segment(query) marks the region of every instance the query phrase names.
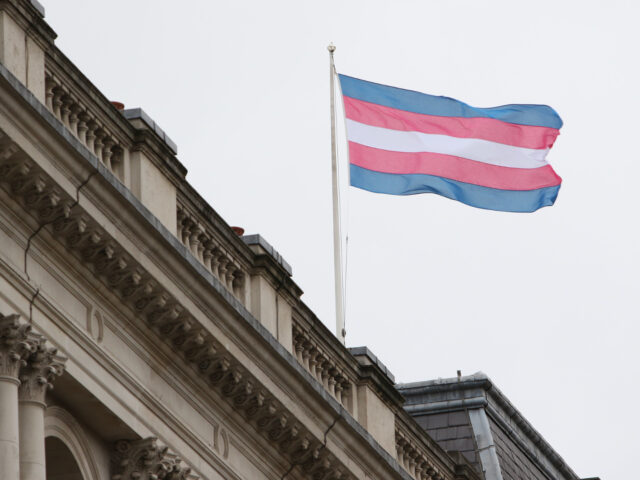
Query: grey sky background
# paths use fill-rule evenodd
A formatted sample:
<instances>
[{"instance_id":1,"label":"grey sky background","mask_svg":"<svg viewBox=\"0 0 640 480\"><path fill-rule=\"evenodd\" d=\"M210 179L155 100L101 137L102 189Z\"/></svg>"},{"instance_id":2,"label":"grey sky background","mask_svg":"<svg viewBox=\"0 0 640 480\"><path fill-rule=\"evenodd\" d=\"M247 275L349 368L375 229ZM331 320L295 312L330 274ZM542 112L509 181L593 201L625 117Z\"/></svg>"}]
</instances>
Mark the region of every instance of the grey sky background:
<instances>
[{"instance_id":1,"label":"grey sky background","mask_svg":"<svg viewBox=\"0 0 640 480\"><path fill-rule=\"evenodd\" d=\"M390 369L401 383L485 371L580 476L625 480L636 467L640 425L635 404L640 396L640 366L638 312L640 241L638 189L640 166L637 144L640 73L638 62L640 3L631 1L394 1L291 1L175 2L155 0L44 1L48 22L59 33L58 45L109 99L142 108L178 143L179 158L189 170L188 179L229 223L263 235L293 266L294 278L305 292L303 299L333 331L334 324L327 43L335 42L337 71L376 82L452 97L482 108L510 103L546 103L558 111L566 124L548 158L564 182L556 205L533 214L512 214L479 210L433 195L391 197L343 187L344 224L349 236L348 261L347 346L367 345Z\"/></svg>"}]
</instances>

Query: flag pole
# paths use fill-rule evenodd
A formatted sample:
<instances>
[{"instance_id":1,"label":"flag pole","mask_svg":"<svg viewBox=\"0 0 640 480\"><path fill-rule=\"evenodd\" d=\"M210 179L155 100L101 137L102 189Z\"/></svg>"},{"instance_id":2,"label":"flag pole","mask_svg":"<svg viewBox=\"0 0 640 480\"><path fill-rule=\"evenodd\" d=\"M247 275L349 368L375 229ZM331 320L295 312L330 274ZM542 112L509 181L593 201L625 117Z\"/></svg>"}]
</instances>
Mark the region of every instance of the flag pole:
<instances>
[{"instance_id":1,"label":"flag pole","mask_svg":"<svg viewBox=\"0 0 640 480\"><path fill-rule=\"evenodd\" d=\"M335 102L335 77L334 52L336 48L332 43L327 48L329 52L330 62L330 103L331 125L331 140L332 174L333 214L333 235L334 257L335 291L336 313L336 336L344 346L346 333L345 328L344 305L342 262L340 210L337 158L336 127Z\"/></svg>"}]
</instances>

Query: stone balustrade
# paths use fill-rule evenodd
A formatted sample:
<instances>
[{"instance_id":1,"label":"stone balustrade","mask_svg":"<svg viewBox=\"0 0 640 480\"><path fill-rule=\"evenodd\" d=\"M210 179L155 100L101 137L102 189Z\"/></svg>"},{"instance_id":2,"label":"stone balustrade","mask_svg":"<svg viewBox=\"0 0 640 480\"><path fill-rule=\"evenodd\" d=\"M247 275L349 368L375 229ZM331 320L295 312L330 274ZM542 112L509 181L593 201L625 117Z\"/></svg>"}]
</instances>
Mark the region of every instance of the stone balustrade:
<instances>
[{"instance_id":1,"label":"stone balustrade","mask_svg":"<svg viewBox=\"0 0 640 480\"><path fill-rule=\"evenodd\" d=\"M440 471L437 464L433 460L433 454L434 448L429 450L420 444L423 437L419 437L411 431L405 423L396 418L396 429L395 433L397 462L416 480L445 480L444 473Z\"/></svg>"},{"instance_id":2,"label":"stone balustrade","mask_svg":"<svg viewBox=\"0 0 640 480\"><path fill-rule=\"evenodd\" d=\"M85 104L53 73L45 71L45 99L47 107L67 128L75 136L121 181L124 181L124 163L125 147L117 139L110 128Z\"/></svg>"},{"instance_id":3,"label":"stone balustrade","mask_svg":"<svg viewBox=\"0 0 640 480\"><path fill-rule=\"evenodd\" d=\"M63 82L52 73L47 71L45 75L45 96L47 108L95 155L112 173L122 181L124 177L124 154L125 148L105 124L85 105L71 91Z\"/></svg>"},{"instance_id":4,"label":"stone balustrade","mask_svg":"<svg viewBox=\"0 0 640 480\"><path fill-rule=\"evenodd\" d=\"M230 252L231 245L214 232L214 227L201 216L194 212L185 205L179 203L177 207L177 237L182 243L222 284L230 292L246 306L247 299L249 275L239 259Z\"/></svg>"},{"instance_id":5,"label":"stone balustrade","mask_svg":"<svg viewBox=\"0 0 640 480\"><path fill-rule=\"evenodd\" d=\"M320 382L330 394L350 412L353 413L354 391L353 382L348 374L346 365L340 365L336 358L329 351L327 347L323 348L319 341L314 340L302 327L294 322L292 338L294 354L300 364Z\"/></svg>"},{"instance_id":6,"label":"stone balustrade","mask_svg":"<svg viewBox=\"0 0 640 480\"><path fill-rule=\"evenodd\" d=\"M124 184L169 228L202 265L218 279L226 289L244 305L248 307L250 292L250 253L244 244L235 245L229 227L209 218L202 212L198 201L192 202L187 194L176 201L176 190L167 179L165 191L161 196L150 190L164 183L157 178L171 177L159 165L166 165L177 161L174 156L176 147L144 113L139 113L137 118L134 111L125 111L125 115L119 115L107 100L95 95L91 84L80 76L65 76L63 73L67 60L58 54L47 61L45 71L45 102L48 109L56 118ZM152 134L165 142L168 149L164 154L158 154L156 149L140 146L150 135L137 134L147 128L153 130ZM138 151L144 151L147 159L156 154L160 156L153 161L142 166L142 161L136 157ZM178 170L178 176L186 174L179 165L168 170ZM171 196L174 200L173 207L167 202L162 201ZM238 248L246 250L244 256L237 253ZM145 181L153 186L137 185ZM170 208L169 216L165 218L165 211ZM151 178L151 173L157 170L155 177ZM143 125L153 123L153 128ZM220 233L221 229L230 231Z\"/></svg>"}]
</instances>

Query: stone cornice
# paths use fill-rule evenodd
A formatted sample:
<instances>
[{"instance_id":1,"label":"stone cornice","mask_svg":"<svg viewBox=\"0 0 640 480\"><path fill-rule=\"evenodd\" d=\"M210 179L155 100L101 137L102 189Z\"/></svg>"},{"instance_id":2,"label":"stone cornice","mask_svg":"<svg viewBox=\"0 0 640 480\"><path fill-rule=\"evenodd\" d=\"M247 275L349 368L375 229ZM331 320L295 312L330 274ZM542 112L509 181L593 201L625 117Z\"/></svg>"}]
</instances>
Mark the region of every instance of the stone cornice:
<instances>
[{"instance_id":1,"label":"stone cornice","mask_svg":"<svg viewBox=\"0 0 640 480\"><path fill-rule=\"evenodd\" d=\"M183 182L187 172L185 167L180 163L172 161L167 161L167 157L169 153L165 151L166 147L158 145L158 141L150 131L145 129L138 129L135 134L131 148L131 152L140 151L146 154L157 168L175 185L179 185Z\"/></svg>"},{"instance_id":2,"label":"stone cornice","mask_svg":"<svg viewBox=\"0 0 640 480\"><path fill-rule=\"evenodd\" d=\"M401 411L404 403L404 398L394 386L394 377L367 347L355 347L349 349L349 352L357 358L359 365L358 371L359 383L362 384L367 383L377 392L381 398L394 412Z\"/></svg>"},{"instance_id":3,"label":"stone cornice","mask_svg":"<svg viewBox=\"0 0 640 480\"><path fill-rule=\"evenodd\" d=\"M292 268L278 252L259 234L252 234L250 235L243 235L242 240L245 244L262 252L262 255L268 256L274 264L274 269L281 271L290 277L292 274Z\"/></svg>"},{"instance_id":4,"label":"stone cornice","mask_svg":"<svg viewBox=\"0 0 640 480\"><path fill-rule=\"evenodd\" d=\"M288 293L288 298L291 304L295 305L302 294L302 290L285 270L279 266L271 256L266 254L256 254L252 263L251 272L252 275L262 275L268 280L272 287L282 294Z\"/></svg>"}]
</instances>

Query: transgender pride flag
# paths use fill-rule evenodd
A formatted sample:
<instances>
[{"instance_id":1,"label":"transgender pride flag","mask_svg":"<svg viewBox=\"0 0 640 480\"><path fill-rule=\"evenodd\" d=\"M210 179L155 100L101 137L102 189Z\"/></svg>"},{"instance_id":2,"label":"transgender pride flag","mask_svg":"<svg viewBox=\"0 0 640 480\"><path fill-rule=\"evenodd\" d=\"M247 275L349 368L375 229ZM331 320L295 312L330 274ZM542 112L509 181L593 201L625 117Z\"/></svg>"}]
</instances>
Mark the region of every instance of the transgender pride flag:
<instances>
[{"instance_id":1,"label":"transgender pride flag","mask_svg":"<svg viewBox=\"0 0 640 480\"><path fill-rule=\"evenodd\" d=\"M546 156L558 134L563 122L553 108L543 105L508 105L490 108L476 108L451 98L435 96L378 84L339 74L344 101L349 147L351 185L368 191L397 195L435 193L478 208L515 212L531 212L554 203L561 185L561 179L546 161Z\"/></svg>"}]
</instances>

